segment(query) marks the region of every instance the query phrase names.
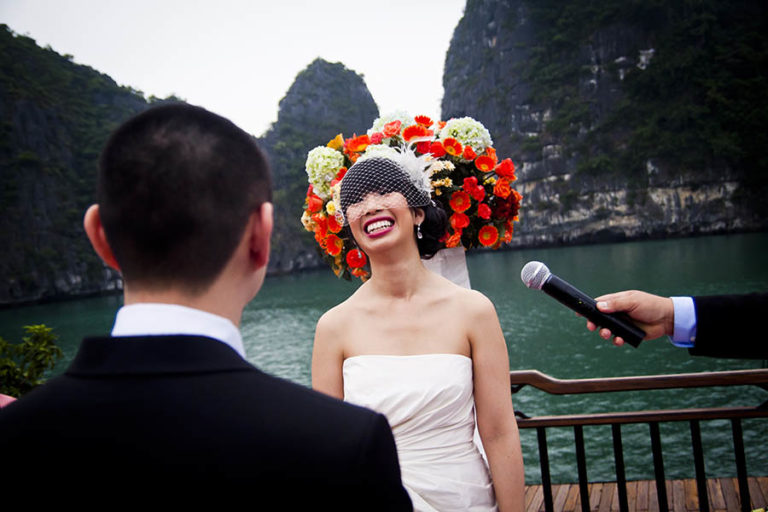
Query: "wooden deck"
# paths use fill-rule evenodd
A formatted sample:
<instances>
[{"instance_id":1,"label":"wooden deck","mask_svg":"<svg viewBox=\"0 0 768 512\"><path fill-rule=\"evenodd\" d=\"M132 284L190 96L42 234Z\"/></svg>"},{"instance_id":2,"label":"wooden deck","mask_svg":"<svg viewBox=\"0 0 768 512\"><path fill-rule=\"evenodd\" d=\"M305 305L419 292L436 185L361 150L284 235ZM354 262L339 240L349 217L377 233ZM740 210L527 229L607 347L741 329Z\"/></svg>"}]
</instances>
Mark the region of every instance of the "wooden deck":
<instances>
[{"instance_id":1,"label":"wooden deck","mask_svg":"<svg viewBox=\"0 0 768 512\"><path fill-rule=\"evenodd\" d=\"M711 511L740 511L740 502L737 478L714 478L707 480L709 507ZM669 510L678 512L699 511L699 503L695 479L666 481ZM650 480L627 482L628 511L659 511L655 481ZM619 511L617 487L615 482L588 484L591 511ZM581 512L581 502L578 484L556 484L551 487L555 512ZM750 510L765 509L768 505L768 477L748 477L751 505ZM545 511L542 485L526 485L525 502L525 510L531 512Z\"/></svg>"}]
</instances>

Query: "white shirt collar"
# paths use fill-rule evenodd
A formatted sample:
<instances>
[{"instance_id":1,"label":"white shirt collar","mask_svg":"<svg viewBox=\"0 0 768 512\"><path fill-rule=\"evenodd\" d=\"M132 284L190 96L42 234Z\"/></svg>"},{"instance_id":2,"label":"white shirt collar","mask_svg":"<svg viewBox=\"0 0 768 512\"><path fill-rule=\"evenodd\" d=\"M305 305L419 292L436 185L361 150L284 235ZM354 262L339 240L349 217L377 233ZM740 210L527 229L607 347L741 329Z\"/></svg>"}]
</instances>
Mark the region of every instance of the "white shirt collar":
<instances>
[{"instance_id":1,"label":"white shirt collar","mask_svg":"<svg viewBox=\"0 0 768 512\"><path fill-rule=\"evenodd\" d=\"M241 335L237 327L228 319L205 311L174 304L146 303L139 303L121 307L117 313L111 335L116 337L127 336L168 335L180 334L185 335L199 335L213 338L226 344L236 351L241 357L246 358Z\"/></svg>"}]
</instances>

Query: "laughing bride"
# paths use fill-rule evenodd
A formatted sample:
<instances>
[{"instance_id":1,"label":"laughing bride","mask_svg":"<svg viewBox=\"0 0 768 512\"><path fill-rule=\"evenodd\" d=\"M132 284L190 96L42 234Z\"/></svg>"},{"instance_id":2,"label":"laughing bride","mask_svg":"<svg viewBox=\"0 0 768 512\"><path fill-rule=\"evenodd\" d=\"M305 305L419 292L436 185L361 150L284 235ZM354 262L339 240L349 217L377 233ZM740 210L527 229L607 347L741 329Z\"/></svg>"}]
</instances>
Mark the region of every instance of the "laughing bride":
<instances>
[{"instance_id":1,"label":"laughing bride","mask_svg":"<svg viewBox=\"0 0 768 512\"><path fill-rule=\"evenodd\" d=\"M417 511L451 511L522 510L524 488L523 465L519 437L511 399L507 348L493 304L481 293L463 288L426 269L419 258L432 256L439 248L438 240L446 231L446 213L431 201L429 183L419 178L422 169L406 158L373 156L357 160L341 181L341 206L345 221L359 249L368 254L372 276L348 299L325 313L317 323L312 363L312 384L316 390L386 414L396 439L403 481ZM487 465L473 439L476 422L487 458Z\"/></svg>"}]
</instances>

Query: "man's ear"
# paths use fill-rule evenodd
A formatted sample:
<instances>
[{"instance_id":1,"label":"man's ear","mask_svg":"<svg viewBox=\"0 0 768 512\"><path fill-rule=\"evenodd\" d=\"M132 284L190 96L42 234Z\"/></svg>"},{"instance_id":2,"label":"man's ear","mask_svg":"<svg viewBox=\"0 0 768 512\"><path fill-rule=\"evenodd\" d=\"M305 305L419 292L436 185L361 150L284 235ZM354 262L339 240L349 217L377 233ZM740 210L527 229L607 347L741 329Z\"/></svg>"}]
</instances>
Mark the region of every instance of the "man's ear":
<instances>
[{"instance_id":1,"label":"man's ear","mask_svg":"<svg viewBox=\"0 0 768 512\"><path fill-rule=\"evenodd\" d=\"M99 208L98 204L93 204L88 209L85 214L83 223L85 231L95 252L107 265L120 272L120 268L115 258L112 250L107 240L106 235L100 217Z\"/></svg>"},{"instance_id":2,"label":"man's ear","mask_svg":"<svg viewBox=\"0 0 768 512\"><path fill-rule=\"evenodd\" d=\"M264 202L257 210L252 213L250 251L251 257L257 268L265 267L269 260L270 244L270 240L273 227L273 205L269 202Z\"/></svg>"}]
</instances>

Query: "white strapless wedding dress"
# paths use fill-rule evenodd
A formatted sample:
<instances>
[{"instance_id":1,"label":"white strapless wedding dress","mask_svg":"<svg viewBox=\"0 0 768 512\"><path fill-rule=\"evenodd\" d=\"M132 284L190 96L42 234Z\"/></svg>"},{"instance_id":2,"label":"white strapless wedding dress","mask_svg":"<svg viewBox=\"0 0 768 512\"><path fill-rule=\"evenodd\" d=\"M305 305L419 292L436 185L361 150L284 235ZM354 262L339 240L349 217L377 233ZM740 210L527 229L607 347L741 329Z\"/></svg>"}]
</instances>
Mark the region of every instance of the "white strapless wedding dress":
<instances>
[{"instance_id":1,"label":"white strapless wedding dress","mask_svg":"<svg viewBox=\"0 0 768 512\"><path fill-rule=\"evenodd\" d=\"M408 356L386 355L366 355L350 357L343 362L344 401L364 406L384 414L392 427L397 446L403 483L411 498L416 511L497 511L493 488L485 461L473 439L475 430L472 359L456 354L427 354Z\"/></svg>"}]
</instances>

